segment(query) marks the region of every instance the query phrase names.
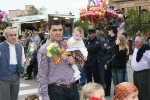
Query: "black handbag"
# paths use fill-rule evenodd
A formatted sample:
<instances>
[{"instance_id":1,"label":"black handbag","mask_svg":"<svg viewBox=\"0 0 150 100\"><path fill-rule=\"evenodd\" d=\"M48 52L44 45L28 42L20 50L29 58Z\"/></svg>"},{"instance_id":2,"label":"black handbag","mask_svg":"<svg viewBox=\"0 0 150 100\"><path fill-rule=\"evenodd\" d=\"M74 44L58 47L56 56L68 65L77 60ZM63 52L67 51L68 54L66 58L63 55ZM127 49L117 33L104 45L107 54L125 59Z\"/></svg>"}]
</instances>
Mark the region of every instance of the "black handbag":
<instances>
[{"instance_id":1,"label":"black handbag","mask_svg":"<svg viewBox=\"0 0 150 100\"><path fill-rule=\"evenodd\" d=\"M110 60L108 60L106 65L109 66L114 66L116 61L116 58L114 54Z\"/></svg>"}]
</instances>

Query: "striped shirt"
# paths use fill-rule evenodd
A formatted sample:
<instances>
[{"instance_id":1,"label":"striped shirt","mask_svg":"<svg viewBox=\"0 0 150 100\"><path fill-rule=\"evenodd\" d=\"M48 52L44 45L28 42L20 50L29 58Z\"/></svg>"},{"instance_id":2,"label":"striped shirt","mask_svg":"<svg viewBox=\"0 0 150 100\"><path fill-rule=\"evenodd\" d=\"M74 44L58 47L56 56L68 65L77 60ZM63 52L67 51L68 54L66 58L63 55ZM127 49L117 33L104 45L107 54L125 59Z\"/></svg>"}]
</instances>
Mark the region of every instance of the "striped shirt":
<instances>
[{"instance_id":1,"label":"striped shirt","mask_svg":"<svg viewBox=\"0 0 150 100\"><path fill-rule=\"evenodd\" d=\"M48 84L54 84L52 83L61 84L68 84L73 83L75 82L75 78L73 76L74 72L72 68L69 65L64 59L61 59L61 60L60 64L56 65L55 63L54 65L54 61L53 57L47 57L46 53L47 51L47 47L50 43L50 42L48 39L47 42L42 46L38 52L37 56L38 62L38 77L37 75L38 81L38 88L40 95L41 93L42 99L43 100L50 100L49 96L48 95ZM61 48L62 48L66 49L62 42L60 42Z\"/></svg>"},{"instance_id":2,"label":"striped shirt","mask_svg":"<svg viewBox=\"0 0 150 100\"><path fill-rule=\"evenodd\" d=\"M141 71L147 69L149 69L150 67L150 50L146 50L141 59L138 63L136 60L136 58L138 50L136 47L134 50L133 56L132 54L131 66L134 71Z\"/></svg>"}]
</instances>

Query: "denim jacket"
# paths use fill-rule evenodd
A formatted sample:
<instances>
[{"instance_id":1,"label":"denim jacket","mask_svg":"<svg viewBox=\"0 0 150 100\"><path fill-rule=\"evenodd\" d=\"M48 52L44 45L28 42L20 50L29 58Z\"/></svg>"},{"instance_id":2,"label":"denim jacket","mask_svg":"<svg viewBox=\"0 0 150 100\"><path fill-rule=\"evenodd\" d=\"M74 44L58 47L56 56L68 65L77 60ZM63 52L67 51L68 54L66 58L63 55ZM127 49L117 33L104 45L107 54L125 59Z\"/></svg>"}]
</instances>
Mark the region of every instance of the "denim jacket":
<instances>
[{"instance_id":1,"label":"denim jacket","mask_svg":"<svg viewBox=\"0 0 150 100\"><path fill-rule=\"evenodd\" d=\"M5 40L4 42L0 43L0 80L5 80L7 75L8 69L9 67L10 59L14 59L10 57L9 45L8 44ZM21 68L22 58L22 46L20 44L16 43L15 42L16 54L17 58L18 72L19 74L21 72Z\"/></svg>"}]
</instances>

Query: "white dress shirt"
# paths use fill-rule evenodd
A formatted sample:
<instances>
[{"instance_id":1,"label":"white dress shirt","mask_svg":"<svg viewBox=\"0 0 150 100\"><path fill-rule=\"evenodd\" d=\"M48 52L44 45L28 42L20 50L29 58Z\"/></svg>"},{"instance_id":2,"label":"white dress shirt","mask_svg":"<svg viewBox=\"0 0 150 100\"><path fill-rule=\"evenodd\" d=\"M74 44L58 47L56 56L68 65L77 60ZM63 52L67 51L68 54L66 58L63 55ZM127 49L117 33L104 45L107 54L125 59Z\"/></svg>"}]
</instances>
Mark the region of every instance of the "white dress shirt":
<instances>
[{"instance_id":1,"label":"white dress shirt","mask_svg":"<svg viewBox=\"0 0 150 100\"><path fill-rule=\"evenodd\" d=\"M141 71L147 69L149 69L150 67L150 50L146 50L141 59L139 62L136 61L137 53L139 49L135 48L134 51L133 55L132 56L131 62L131 66L134 71Z\"/></svg>"},{"instance_id":2,"label":"white dress shirt","mask_svg":"<svg viewBox=\"0 0 150 100\"><path fill-rule=\"evenodd\" d=\"M10 54L10 60L9 64L14 64L12 65L17 64L17 58L16 53L15 44L13 45L7 42L9 46ZM22 46L22 65L23 65L26 59L25 60L24 49Z\"/></svg>"}]
</instances>

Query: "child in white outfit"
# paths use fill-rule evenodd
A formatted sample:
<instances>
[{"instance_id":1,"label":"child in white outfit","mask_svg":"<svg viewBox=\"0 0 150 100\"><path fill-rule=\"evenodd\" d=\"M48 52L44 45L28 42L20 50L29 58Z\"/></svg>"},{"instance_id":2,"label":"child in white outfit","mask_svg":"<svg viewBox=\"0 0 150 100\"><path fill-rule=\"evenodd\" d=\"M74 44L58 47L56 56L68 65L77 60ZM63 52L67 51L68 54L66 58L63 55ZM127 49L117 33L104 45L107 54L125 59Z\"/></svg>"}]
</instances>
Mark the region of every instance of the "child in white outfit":
<instances>
[{"instance_id":1,"label":"child in white outfit","mask_svg":"<svg viewBox=\"0 0 150 100\"><path fill-rule=\"evenodd\" d=\"M74 58L77 58L80 63L82 63L87 60L87 57L88 53L86 48L82 39L83 39L84 35L84 32L82 28L78 27L74 28L74 30L72 34L72 36L68 41L68 49L67 47L66 51L70 51L73 52L80 51L76 53L73 53L73 55L77 56ZM81 76L80 77L80 72L76 64L73 64L72 67L74 71L74 76L72 76L76 79L74 80L78 80ZM80 53L81 51L81 55Z\"/></svg>"}]
</instances>

